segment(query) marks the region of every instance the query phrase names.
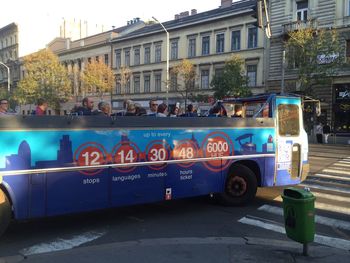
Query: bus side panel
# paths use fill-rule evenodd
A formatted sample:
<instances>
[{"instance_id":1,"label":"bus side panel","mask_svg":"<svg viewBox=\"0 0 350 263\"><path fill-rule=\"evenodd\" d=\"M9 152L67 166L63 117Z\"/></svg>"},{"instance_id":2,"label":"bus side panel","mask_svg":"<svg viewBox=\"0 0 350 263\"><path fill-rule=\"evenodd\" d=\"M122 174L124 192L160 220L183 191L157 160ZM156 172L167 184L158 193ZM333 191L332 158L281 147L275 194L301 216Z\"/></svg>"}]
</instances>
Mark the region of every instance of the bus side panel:
<instances>
[{"instance_id":1,"label":"bus side panel","mask_svg":"<svg viewBox=\"0 0 350 263\"><path fill-rule=\"evenodd\" d=\"M167 189L171 189L172 198L174 199L194 196L207 195L205 194L220 192L221 187L222 176L221 171L211 171L205 166L204 162L198 162L189 165L191 166L185 167L180 165L174 164L168 166L168 175L165 182L165 186Z\"/></svg>"},{"instance_id":2,"label":"bus side panel","mask_svg":"<svg viewBox=\"0 0 350 263\"><path fill-rule=\"evenodd\" d=\"M94 210L108 207L109 203L108 195L109 173L108 169L104 169L93 175L84 174L77 172L71 172L49 173L47 179L47 215L56 215L84 211Z\"/></svg>"},{"instance_id":3,"label":"bus side panel","mask_svg":"<svg viewBox=\"0 0 350 263\"><path fill-rule=\"evenodd\" d=\"M261 186L264 187L269 187L274 185L275 165L275 157L268 157L264 159L265 164L264 165L264 172L262 173L263 175L261 179Z\"/></svg>"},{"instance_id":4,"label":"bus side panel","mask_svg":"<svg viewBox=\"0 0 350 263\"><path fill-rule=\"evenodd\" d=\"M3 176L3 183L5 187L8 191L10 195L13 204L14 210L14 215L15 219L27 219L29 215L28 208L29 210L29 176L27 175L16 175L12 176Z\"/></svg>"},{"instance_id":5,"label":"bus side panel","mask_svg":"<svg viewBox=\"0 0 350 263\"><path fill-rule=\"evenodd\" d=\"M133 167L126 167L125 169L119 168L120 169L111 168L111 200L112 206L120 206L137 204L154 202L159 201L164 199L164 177L167 176L166 169L157 170L157 171L152 170L147 167L137 167L134 170ZM128 169L132 169L132 171L128 171Z\"/></svg>"}]
</instances>

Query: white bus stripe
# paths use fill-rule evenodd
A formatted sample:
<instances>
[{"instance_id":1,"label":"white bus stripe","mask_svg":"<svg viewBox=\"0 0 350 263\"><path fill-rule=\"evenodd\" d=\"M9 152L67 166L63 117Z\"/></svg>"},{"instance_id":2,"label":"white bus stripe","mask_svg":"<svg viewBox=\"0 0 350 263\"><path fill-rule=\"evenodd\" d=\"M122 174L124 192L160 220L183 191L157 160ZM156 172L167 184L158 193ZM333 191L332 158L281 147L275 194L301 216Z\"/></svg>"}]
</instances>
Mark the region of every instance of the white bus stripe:
<instances>
[{"instance_id":1,"label":"white bus stripe","mask_svg":"<svg viewBox=\"0 0 350 263\"><path fill-rule=\"evenodd\" d=\"M314 242L331 247L347 250L350 250L350 241L342 239L325 236L315 234ZM264 222L259 220L247 218L248 217L244 217L240 219L239 218L238 222L259 227L276 232L284 234L286 233L284 227L279 226L274 224Z\"/></svg>"},{"instance_id":2,"label":"white bus stripe","mask_svg":"<svg viewBox=\"0 0 350 263\"><path fill-rule=\"evenodd\" d=\"M350 194L350 189L343 188L337 187L332 187L324 186L313 184L309 184L305 182L302 184L298 184L303 187L307 187L313 189L325 190L330 191L342 193Z\"/></svg>"},{"instance_id":3,"label":"white bus stripe","mask_svg":"<svg viewBox=\"0 0 350 263\"><path fill-rule=\"evenodd\" d=\"M315 217L315 221L316 223L332 227L339 228L347 230L350 230L350 222L321 216L316 215ZM283 209L279 207L267 205L264 205L260 207L259 206L258 210L268 212L276 215L283 216Z\"/></svg>"},{"instance_id":4,"label":"white bus stripe","mask_svg":"<svg viewBox=\"0 0 350 263\"><path fill-rule=\"evenodd\" d=\"M99 238L105 234L106 233L88 232L83 234L75 236L74 237L70 239L66 239L58 238L56 240L49 243L43 243L29 247L30 248L25 248L20 251L21 254L26 256L36 254L47 253L55 251L59 251L64 250L71 249L80 245L94 240Z\"/></svg>"}]
</instances>

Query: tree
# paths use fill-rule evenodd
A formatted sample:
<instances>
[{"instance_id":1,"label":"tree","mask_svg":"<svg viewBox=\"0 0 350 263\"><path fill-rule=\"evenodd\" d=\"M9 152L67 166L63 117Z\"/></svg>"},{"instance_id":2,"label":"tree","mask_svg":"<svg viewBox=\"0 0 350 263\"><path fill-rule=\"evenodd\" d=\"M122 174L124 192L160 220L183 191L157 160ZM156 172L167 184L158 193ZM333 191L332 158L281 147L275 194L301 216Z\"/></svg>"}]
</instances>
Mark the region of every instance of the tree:
<instances>
[{"instance_id":1,"label":"tree","mask_svg":"<svg viewBox=\"0 0 350 263\"><path fill-rule=\"evenodd\" d=\"M230 59L226 61L223 70L219 73L214 75L211 85L214 91L214 97L217 99L222 99L226 97L245 97L251 95L251 92L248 86L248 79L245 74L244 67L244 61L238 56L233 55Z\"/></svg>"},{"instance_id":2,"label":"tree","mask_svg":"<svg viewBox=\"0 0 350 263\"><path fill-rule=\"evenodd\" d=\"M132 72L131 71L129 67L123 66L121 67L120 67L117 78L117 83L120 87L120 95L121 93L123 97L126 93L126 86L129 85L130 85L130 80Z\"/></svg>"},{"instance_id":3,"label":"tree","mask_svg":"<svg viewBox=\"0 0 350 263\"><path fill-rule=\"evenodd\" d=\"M45 49L25 57L24 60L25 76L19 83L14 93L14 99L21 104L35 104L40 97L46 100L51 107L56 110L60 110L60 103L67 101L71 96L71 85L66 68L60 64L58 57L49 50Z\"/></svg>"},{"instance_id":4,"label":"tree","mask_svg":"<svg viewBox=\"0 0 350 263\"><path fill-rule=\"evenodd\" d=\"M339 37L336 31L323 29L317 31L311 28L292 32L288 34L289 38L285 43L286 51L286 56L288 63L288 68L296 70L298 82L301 92L305 95L314 95L314 87L330 83L337 70L345 63L344 50Z\"/></svg>"},{"instance_id":5,"label":"tree","mask_svg":"<svg viewBox=\"0 0 350 263\"><path fill-rule=\"evenodd\" d=\"M82 80L84 84L83 89L83 93L96 93L102 98L105 92L111 93L114 82L114 75L112 69L102 62L98 61L91 61L91 63L88 63L84 69L82 75Z\"/></svg>"}]
</instances>

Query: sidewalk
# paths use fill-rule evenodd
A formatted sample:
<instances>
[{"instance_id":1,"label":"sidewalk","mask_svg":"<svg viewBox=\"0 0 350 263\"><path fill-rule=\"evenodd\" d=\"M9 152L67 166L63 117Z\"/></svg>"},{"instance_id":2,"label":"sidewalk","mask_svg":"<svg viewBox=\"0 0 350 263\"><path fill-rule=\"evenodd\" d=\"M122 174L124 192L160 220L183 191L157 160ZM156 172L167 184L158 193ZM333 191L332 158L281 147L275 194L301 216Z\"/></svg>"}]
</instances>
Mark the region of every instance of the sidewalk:
<instances>
[{"instance_id":1,"label":"sidewalk","mask_svg":"<svg viewBox=\"0 0 350 263\"><path fill-rule=\"evenodd\" d=\"M248 237L243 238L239 237L208 237L206 238L173 238L149 239L116 243L94 246L79 247L73 249L43 254L32 255L25 257L20 255L4 258L0 258L0 263L14 263L18 262L33 263L47 263L70 262L78 263L83 262L91 263L100 262L106 263L119 262L137 263L141 262L154 263L171 263L189 262L194 263L198 262L205 263L213 262L217 263L224 262L311 262L344 262L350 255L349 251L332 248L311 243L309 249L309 256L306 257L302 255L303 244L290 241L267 239Z\"/></svg>"}]
</instances>

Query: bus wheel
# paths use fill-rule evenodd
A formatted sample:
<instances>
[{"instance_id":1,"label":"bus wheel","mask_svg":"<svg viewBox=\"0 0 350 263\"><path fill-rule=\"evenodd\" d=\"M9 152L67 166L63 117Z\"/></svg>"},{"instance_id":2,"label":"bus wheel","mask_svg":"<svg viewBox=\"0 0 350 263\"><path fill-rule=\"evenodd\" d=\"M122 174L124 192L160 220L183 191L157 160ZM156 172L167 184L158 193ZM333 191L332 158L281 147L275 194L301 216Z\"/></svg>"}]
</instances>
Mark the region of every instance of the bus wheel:
<instances>
[{"instance_id":1,"label":"bus wheel","mask_svg":"<svg viewBox=\"0 0 350 263\"><path fill-rule=\"evenodd\" d=\"M9 224L11 220L11 205L5 193L0 189L0 236L4 233Z\"/></svg>"},{"instance_id":2,"label":"bus wheel","mask_svg":"<svg viewBox=\"0 0 350 263\"><path fill-rule=\"evenodd\" d=\"M225 205L236 206L245 204L254 199L257 189L257 179L254 173L250 169L243 165L236 164L230 168L226 181L224 191L221 195L221 199Z\"/></svg>"}]
</instances>

